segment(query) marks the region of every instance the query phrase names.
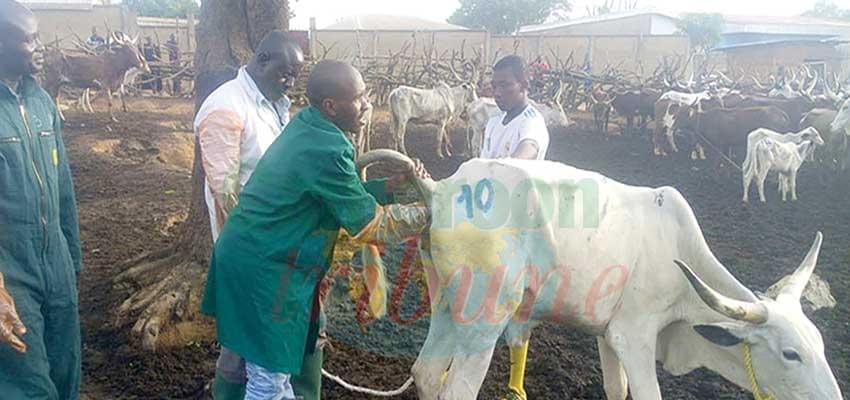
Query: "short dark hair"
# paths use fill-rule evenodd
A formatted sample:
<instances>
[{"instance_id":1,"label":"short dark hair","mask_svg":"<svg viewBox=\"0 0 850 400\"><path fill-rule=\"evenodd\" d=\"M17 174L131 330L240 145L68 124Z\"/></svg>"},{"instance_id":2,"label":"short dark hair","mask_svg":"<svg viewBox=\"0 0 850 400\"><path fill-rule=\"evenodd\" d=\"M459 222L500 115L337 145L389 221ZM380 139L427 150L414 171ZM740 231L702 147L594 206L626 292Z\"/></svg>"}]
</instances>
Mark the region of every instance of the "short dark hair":
<instances>
[{"instance_id":1,"label":"short dark hair","mask_svg":"<svg viewBox=\"0 0 850 400\"><path fill-rule=\"evenodd\" d=\"M499 60L495 65L493 69L494 71L501 70L506 70L512 73L513 76L520 82L528 82L528 70L526 62L522 57L515 55L508 55Z\"/></svg>"},{"instance_id":2,"label":"short dark hair","mask_svg":"<svg viewBox=\"0 0 850 400\"><path fill-rule=\"evenodd\" d=\"M323 100L330 98L337 99L341 94L342 81L350 75L346 75L354 68L349 64L343 61L331 60L323 60L316 65L307 79L306 94L310 104L315 107L320 107Z\"/></svg>"}]
</instances>

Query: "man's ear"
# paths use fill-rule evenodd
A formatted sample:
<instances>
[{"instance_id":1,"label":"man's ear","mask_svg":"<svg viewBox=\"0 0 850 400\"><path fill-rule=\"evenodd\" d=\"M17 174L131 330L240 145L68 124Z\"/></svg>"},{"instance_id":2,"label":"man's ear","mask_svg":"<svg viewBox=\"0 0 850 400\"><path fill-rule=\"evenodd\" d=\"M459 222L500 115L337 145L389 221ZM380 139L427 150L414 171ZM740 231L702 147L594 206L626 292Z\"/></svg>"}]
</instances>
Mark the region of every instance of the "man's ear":
<instances>
[{"instance_id":1,"label":"man's ear","mask_svg":"<svg viewBox=\"0 0 850 400\"><path fill-rule=\"evenodd\" d=\"M335 101L331 98L327 98L321 101L321 110L327 115L331 117L336 117L337 113Z\"/></svg>"},{"instance_id":2,"label":"man's ear","mask_svg":"<svg viewBox=\"0 0 850 400\"><path fill-rule=\"evenodd\" d=\"M271 57L269 53L264 51L262 52L261 52L256 55L256 59L261 66L265 66L271 59Z\"/></svg>"}]
</instances>

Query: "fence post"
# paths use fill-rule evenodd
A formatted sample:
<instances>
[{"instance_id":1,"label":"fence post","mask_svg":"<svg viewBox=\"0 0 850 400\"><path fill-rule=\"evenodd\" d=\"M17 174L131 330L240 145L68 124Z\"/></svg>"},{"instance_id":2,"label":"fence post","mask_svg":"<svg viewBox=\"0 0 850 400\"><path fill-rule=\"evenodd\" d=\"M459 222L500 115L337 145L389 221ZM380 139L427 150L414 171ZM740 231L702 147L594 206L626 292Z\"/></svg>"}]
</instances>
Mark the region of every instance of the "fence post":
<instances>
[{"instance_id":1,"label":"fence post","mask_svg":"<svg viewBox=\"0 0 850 400\"><path fill-rule=\"evenodd\" d=\"M482 52L482 56L481 65L482 68L488 65L491 61L490 56L491 58L491 45L492 47L491 39L491 35L489 31L485 31L484 34L485 35L484 42L484 48Z\"/></svg>"},{"instance_id":2,"label":"fence post","mask_svg":"<svg viewBox=\"0 0 850 400\"><path fill-rule=\"evenodd\" d=\"M541 58L542 56L542 49L543 35L541 34L536 37L535 53L536 53L532 59L536 60L537 58Z\"/></svg>"},{"instance_id":3,"label":"fence post","mask_svg":"<svg viewBox=\"0 0 850 400\"><path fill-rule=\"evenodd\" d=\"M189 13L187 16L187 37L188 45L187 47L189 52L194 52L195 44L195 17L193 13Z\"/></svg>"},{"instance_id":4,"label":"fence post","mask_svg":"<svg viewBox=\"0 0 850 400\"><path fill-rule=\"evenodd\" d=\"M642 47L644 43L644 36L642 32L641 32L638 37L636 41L635 55L636 65L642 66L641 67L638 72L642 72L640 78L642 80L647 71L647 67L652 68L651 66L643 65L642 54Z\"/></svg>"},{"instance_id":5,"label":"fence post","mask_svg":"<svg viewBox=\"0 0 850 400\"><path fill-rule=\"evenodd\" d=\"M309 21L309 48L311 57L316 57L317 53L317 38L316 21L316 17L311 17Z\"/></svg>"}]
</instances>

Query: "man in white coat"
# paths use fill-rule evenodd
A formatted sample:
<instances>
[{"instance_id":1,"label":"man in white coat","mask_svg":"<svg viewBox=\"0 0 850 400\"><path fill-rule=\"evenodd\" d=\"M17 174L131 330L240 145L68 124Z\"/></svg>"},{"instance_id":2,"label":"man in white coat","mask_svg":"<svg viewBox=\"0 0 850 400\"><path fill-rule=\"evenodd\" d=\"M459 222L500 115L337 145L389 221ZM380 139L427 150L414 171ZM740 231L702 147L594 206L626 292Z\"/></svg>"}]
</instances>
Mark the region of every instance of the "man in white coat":
<instances>
[{"instance_id":1,"label":"man in white coat","mask_svg":"<svg viewBox=\"0 0 850 400\"><path fill-rule=\"evenodd\" d=\"M298 44L281 31L272 31L263 38L249 64L240 68L235 78L223 84L206 98L195 118L194 128L199 140L203 165L206 177L205 188L205 199L209 212L213 241L217 239L230 211L236 204L241 189L247 182L261 157L282 131L289 121L291 101L285 93L292 86L304 63L303 53ZM216 365L216 375L212 393L216 399L244 399L246 379L244 359L223 347ZM309 368L305 368L305 373L293 379L294 386L299 395L307 399L318 398L320 390L320 371L310 374ZM321 352L317 351L311 356L321 358ZM305 362L305 366L321 364Z\"/></svg>"}]
</instances>

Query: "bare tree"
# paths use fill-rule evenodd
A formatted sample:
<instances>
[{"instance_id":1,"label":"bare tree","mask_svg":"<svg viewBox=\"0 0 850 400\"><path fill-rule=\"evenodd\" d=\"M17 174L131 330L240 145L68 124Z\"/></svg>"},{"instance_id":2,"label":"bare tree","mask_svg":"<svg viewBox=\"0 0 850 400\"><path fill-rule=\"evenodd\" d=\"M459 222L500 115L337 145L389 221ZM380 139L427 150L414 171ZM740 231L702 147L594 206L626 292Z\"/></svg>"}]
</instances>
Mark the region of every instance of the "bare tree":
<instances>
[{"instance_id":1,"label":"bare tree","mask_svg":"<svg viewBox=\"0 0 850 400\"><path fill-rule=\"evenodd\" d=\"M196 140L192 180L192 198L187 220L183 223L176 243L171 247L137 257L127 262L122 273L114 279L115 288L127 296L117 311L116 322L119 326L132 326L132 337L148 349L156 348L165 332L175 332L179 341L182 331L174 328L200 322L199 306L203 291L212 243L207 209L204 199L203 184L205 177ZM205 0L202 4L197 35L197 48L195 56L195 111L199 108L205 98L221 84L234 77L239 66L246 63L265 34L274 29L288 29L290 11L288 0Z\"/></svg>"}]
</instances>

